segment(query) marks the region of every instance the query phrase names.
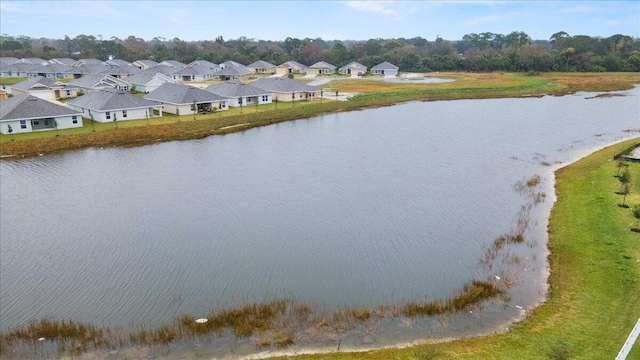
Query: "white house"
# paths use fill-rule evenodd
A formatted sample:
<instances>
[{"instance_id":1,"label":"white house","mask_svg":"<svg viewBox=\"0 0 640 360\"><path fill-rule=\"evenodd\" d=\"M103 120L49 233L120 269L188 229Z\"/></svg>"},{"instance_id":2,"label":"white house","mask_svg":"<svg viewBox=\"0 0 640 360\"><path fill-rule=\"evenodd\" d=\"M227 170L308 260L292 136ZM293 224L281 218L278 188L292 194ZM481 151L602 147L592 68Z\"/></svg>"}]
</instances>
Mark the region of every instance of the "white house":
<instances>
[{"instance_id":1,"label":"white house","mask_svg":"<svg viewBox=\"0 0 640 360\"><path fill-rule=\"evenodd\" d=\"M341 74L350 75L353 77L361 76L365 75L367 71L367 67L357 62L354 61L338 69Z\"/></svg>"},{"instance_id":2,"label":"white house","mask_svg":"<svg viewBox=\"0 0 640 360\"><path fill-rule=\"evenodd\" d=\"M12 85L12 94L28 94L47 100L54 100L62 98L77 97L78 88L50 78L40 77L34 77Z\"/></svg>"},{"instance_id":3,"label":"white house","mask_svg":"<svg viewBox=\"0 0 640 360\"><path fill-rule=\"evenodd\" d=\"M273 101L288 101L315 100L318 92L320 92L320 89L314 86L307 85L285 77L269 77L256 80L251 85L269 92L271 94Z\"/></svg>"},{"instance_id":4,"label":"white house","mask_svg":"<svg viewBox=\"0 0 640 360\"><path fill-rule=\"evenodd\" d=\"M276 66L272 64L262 60L260 60L246 66L246 69L256 74L271 74L275 73L276 69Z\"/></svg>"},{"instance_id":5,"label":"white house","mask_svg":"<svg viewBox=\"0 0 640 360\"><path fill-rule=\"evenodd\" d=\"M129 89L135 89L135 92L148 93L154 90L164 83L176 83L176 81L169 77L159 72L155 73L145 72L146 73L141 73L127 77L124 81L129 84Z\"/></svg>"},{"instance_id":6,"label":"white house","mask_svg":"<svg viewBox=\"0 0 640 360\"><path fill-rule=\"evenodd\" d=\"M278 74L301 74L306 72L307 66L295 61L288 61L276 67L275 73Z\"/></svg>"},{"instance_id":7,"label":"white house","mask_svg":"<svg viewBox=\"0 0 640 360\"><path fill-rule=\"evenodd\" d=\"M43 65L37 64L15 63L13 64L4 66L0 68L0 77L28 77L29 72L33 72L33 69L39 68Z\"/></svg>"},{"instance_id":8,"label":"white house","mask_svg":"<svg viewBox=\"0 0 640 360\"><path fill-rule=\"evenodd\" d=\"M49 64L41 66L34 68L27 72L28 77L38 77L40 76L50 78L58 78L58 79L67 77L67 72L73 68L71 66L60 64L54 63Z\"/></svg>"},{"instance_id":9,"label":"white house","mask_svg":"<svg viewBox=\"0 0 640 360\"><path fill-rule=\"evenodd\" d=\"M147 119L154 116L154 111L157 111L159 116L162 116L162 106L157 102L142 98L122 90L110 89L102 89L70 100L66 103L71 108L81 112L83 117L89 119L101 122L123 121L128 120Z\"/></svg>"},{"instance_id":10,"label":"white house","mask_svg":"<svg viewBox=\"0 0 640 360\"><path fill-rule=\"evenodd\" d=\"M253 73L243 66L238 67L238 66L231 65L227 64L224 68L213 73L214 77L220 80L226 81L231 80L246 80L253 77Z\"/></svg>"},{"instance_id":11,"label":"white house","mask_svg":"<svg viewBox=\"0 0 640 360\"><path fill-rule=\"evenodd\" d=\"M165 83L145 96L144 98L161 103L165 112L172 113L178 115L187 115L197 113L209 113L221 110L228 110L228 98L197 88L188 85L180 84Z\"/></svg>"},{"instance_id":12,"label":"white house","mask_svg":"<svg viewBox=\"0 0 640 360\"><path fill-rule=\"evenodd\" d=\"M268 104L272 102L272 95L267 91L239 81L227 81L222 83L211 85L204 90L211 92L220 96L228 98L228 105L232 107L246 106Z\"/></svg>"},{"instance_id":13,"label":"white house","mask_svg":"<svg viewBox=\"0 0 640 360\"><path fill-rule=\"evenodd\" d=\"M135 66L142 70L146 70L150 68L158 66L158 63L152 60L144 59L140 59L142 60L136 60L131 64Z\"/></svg>"},{"instance_id":14,"label":"white house","mask_svg":"<svg viewBox=\"0 0 640 360\"><path fill-rule=\"evenodd\" d=\"M129 85L123 80L114 77L110 75L86 75L72 81L68 83L68 85L77 87L85 93L103 89L116 89L125 91L129 91Z\"/></svg>"},{"instance_id":15,"label":"white house","mask_svg":"<svg viewBox=\"0 0 640 360\"><path fill-rule=\"evenodd\" d=\"M309 66L306 70L306 74L309 75L327 75L335 73L337 67L333 65L323 61L321 61Z\"/></svg>"},{"instance_id":16,"label":"white house","mask_svg":"<svg viewBox=\"0 0 640 360\"><path fill-rule=\"evenodd\" d=\"M201 81L212 80L214 77L215 70L205 64L193 63L172 73L171 75L174 80L181 81Z\"/></svg>"},{"instance_id":17,"label":"white house","mask_svg":"<svg viewBox=\"0 0 640 360\"><path fill-rule=\"evenodd\" d=\"M398 75L399 67L396 66L390 63L385 61L371 68L371 74L374 75L381 75L393 77Z\"/></svg>"},{"instance_id":18,"label":"white house","mask_svg":"<svg viewBox=\"0 0 640 360\"><path fill-rule=\"evenodd\" d=\"M19 94L0 102L0 132L3 134L14 134L45 130L65 129L69 128L82 127L82 122L81 113L73 109L26 94Z\"/></svg>"}]
</instances>

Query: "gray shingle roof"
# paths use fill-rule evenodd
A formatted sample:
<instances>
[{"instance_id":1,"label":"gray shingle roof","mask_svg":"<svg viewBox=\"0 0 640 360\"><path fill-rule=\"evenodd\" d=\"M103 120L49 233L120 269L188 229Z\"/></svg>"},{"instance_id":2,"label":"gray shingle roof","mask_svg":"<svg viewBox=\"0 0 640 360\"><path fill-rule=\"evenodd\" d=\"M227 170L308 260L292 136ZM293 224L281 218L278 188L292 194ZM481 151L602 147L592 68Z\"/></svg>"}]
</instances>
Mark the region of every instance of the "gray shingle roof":
<instances>
[{"instance_id":1,"label":"gray shingle roof","mask_svg":"<svg viewBox=\"0 0 640 360\"><path fill-rule=\"evenodd\" d=\"M256 96L267 95L269 92L263 89L258 88L251 85L247 84L237 81L226 81L226 82L211 85L205 89L205 90L221 96L230 97L235 97Z\"/></svg>"},{"instance_id":2,"label":"gray shingle roof","mask_svg":"<svg viewBox=\"0 0 640 360\"><path fill-rule=\"evenodd\" d=\"M110 59L112 60L107 60L106 63L111 66L131 66L133 65L129 62L121 59Z\"/></svg>"},{"instance_id":3,"label":"gray shingle roof","mask_svg":"<svg viewBox=\"0 0 640 360\"><path fill-rule=\"evenodd\" d=\"M294 80L287 78L281 77L279 78L269 77L256 80L251 85L258 88L271 92L289 93L298 92L318 92L319 88L312 86L300 83Z\"/></svg>"},{"instance_id":4,"label":"gray shingle roof","mask_svg":"<svg viewBox=\"0 0 640 360\"><path fill-rule=\"evenodd\" d=\"M48 61L48 62L52 64L59 64L71 66L72 65L76 62L76 60L68 58L53 58Z\"/></svg>"},{"instance_id":5,"label":"gray shingle roof","mask_svg":"<svg viewBox=\"0 0 640 360\"><path fill-rule=\"evenodd\" d=\"M66 115L82 115L78 111L26 94L19 94L0 102L0 121L13 120L33 119L37 118L63 116Z\"/></svg>"},{"instance_id":6,"label":"gray shingle roof","mask_svg":"<svg viewBox=\"0 0 640 360\"><path fill-rule=\"evenodd\" d=\"M110 90L100 90L72 99L67 102L69 105L99 111L105 111L127 109L145 108L159 106L157 102L136 96L124 91L114 90L108 89Z\"/></svg>"},{"instance_id":7,"label":"gray shingle roof","mask_svg":"<svg viewBox=\"0 0 640 360\"><path fill-rule=\"evenodd\" d=\"M18 90L27 91L35 88L39 89L46 88L51 88L56 86L56 80L44 77L33 77L18 83L12 85L12 88Z\"/></svg>"},{"instance_id":8,"label":"gray shingle roof","mask_svg":"<svg viewBox=\"0 0 640 360\"><path fill-rule=\"evenodd\" d=\"M177 68L183 68L187 65L185 64L175 60L165 60L158 64L160 65L164 65Z\"/></svg>"},{"instance_id":9,"label":"gray shingle roof","mask_svg":"<svg viewBox=\"0 0 640 360\"><path fill-rule=\"evenodd\" d=\"M324 61L320 61L308 67L310 69L324 69L335 70L337 67Z\"/></svg>"},{"instance_id":10,"label":"gray shingle roof","mask_svg":"<svg viewBox=\"0 0 640 360\"><path fill-rule=\"evenodd\" d=\"M276 67L276 66L272 64L262 60L260 60L246 66L246 68L261 69L272 69Z\"/></svg>"},{"instance_id":11,"label":"gray shingle roof","mask_svg":"<svg viewBox=\"0 0 640 360\"><path fill-rule=\"evenodd\" d=\"M184 68L174 72L173 74L181 75L185 74L186 75L194 74L195 75L210 75L214 73L214 70L210 67L204 64L194 64L192 65Z\"/></svg>"},{"instance_id":12,"label":"gray shingle roof","mask_svg":"<svg viewBox=\"0 0 640 360\"><path fill-rule=\"evenodd\" d=\"M193 87L188 85L165 83L149 93L143 98L164 103L179 104L187 104L220 101L226 101L228 99L204 90Z\"/></svg>"},{"instance_id":13,"label":"gray shingle roof","mask_svg":"<svg viewBox=\"0 0 640 360\"><path fill-rule=\"evenodd\" d=\"M65 65L56 63L50 63L50 64L37 67L31 70L31 72L38 73L53 73L51 74L60 73L64 73L73 68L69 65Z\"/></svg>"},{"instance_id":14,"label":"gray shingle roof","mask_svg":"<svg viewBox=\"0 0 640 360\"><path fill-rule=\"evenodd\" d=\"M160 80L167 82L175 82L175 81L158 72L154 73L148 72L143 72L138 74L132 75L123 80L127 83L133 85L146 85L159 75L161 76Z\"/></svg>"},{"instance_id":15,"label":"gray shingle roof","mask_svg":"<svg viewBox=\"0 0 640 360\"><path fill-rule=\"evenodd\" d=\"M245 67L244 65L234 61L230 60L226 61L219 65L223 65L224 67L229 66L241 67Z\"/></svg>"},{"instance_id":16,"label":"gray shingle roof","mask_svg":"<svg viewBox=\"0 0 640 360\"><path fill-rule=\"evenodd\" d=\"M153 74L157 73L161 73L167 75L172 74L179 70L181 69L179 69L174 67L163 65L158 65L142 71L142 73L153 73Z\"/></svg>"},{"instance_id":17,"label":"gray shingle roof","mask_svg":"<svg viewBox=\"0 0 640 360\"><path fill-rule=\"evenodd\" d=\"M103 61L96 59L79 59L74 65L74 66L93 65L105 65Z\"/></svg>"},{"instance_id":18,"label":"gray shingle roof","mask_svg":"<svg viewBox=\"0 0 640 360\"><path fill-rule=\"evenodd\" d=\"M4 66L13 64L19 60L18 58L14 57L0 57L0 66Z\"/></svg>"},{"instance_id":19,"label":"gray shingle roof","mask_svg":"<svg viewBox=\"0 0 640 360\"><path fill-rule=\"evenodd\" d=\"M295 61L288 61L280 65L280 67L291 67L298 68L303 70L309 67L305 65Z\"/></svg>"},{"instance_id":20,"label":"gray shingle roof","mask_svg":"<svg viewBox=\"0 0 640 360\"><path fill-rule=\"evenodd\" d=\"M186 66L199 65L208 67L212 69L217 69L219 66L217 64L210 62L206 60L196 60L194 61L188 65Z\"/></svg>"},{"instance_id":21,"label":"gray shingle roof","mask_svg":"<svg viewBox=\"0 0 640 360\"><path fill-rule=\"evenodd\" d=\"M111 68L107 65L100 64L96 65L88 65L76 66L72 67L67 71L65 71L65 73L70 74L100 74L104 71L109 69Z\"/></svg>"},{"instance_id":22,"label":"gray shingle roof","mask_svg":"<svg viewBox=\"0 0 640 360\"><path fill-rule=\"evenodd\" d=\"M358 67L357 68L367 69L367 67L355 61L353 61L340 68L341 71L350 68Z\"/></svg>"},{"instance_id":23,"label":"gray shingle roof","mask_svg":"<svg viewBox=\"0 0 640 360\"><path fill-rule=\"evenodd\" d=\"M122 66L115 66L105 70L101 73L105 74L109 74L114 75L112 74L123 75L129 75L136 74L142 72L142 70L137 67L130 65L124 65Z\"/></svg>"},{"instance_id":24,"label":"gray shingle roof","mask_svg":"<svg viewBox=\"0 0 640 360\"><path fill-rule=\"evenodd\" d=\"M140 59L142 60L137 60L133 63L139 63L144 65L148 67L153 67L158 65L158 63L152 60L146 59Z\"/></svg>"},{"instance_id":25,"label":"gray shingle roof","mask_svg":"<svg viewBox=\"0 0 640 360\"><path fill-rule=\"evenodd\" d=\"M251 72L244 67L240 67L232 65L228 65L223 69L222 69L212 74L215 76L240 76L253 74Z\"/></svg>"},{"instance_id":26,"label":"gray shingle roof","mask_svg":"<svg viewBox=\"0 0 640 360\"><path fill-rule=\"evenodd\" d=\"M77 87L91 89L102 83L112 84L114 87L118 85L124 86L127 83L110 75L103 75L85 75L68 83L68 85L77 86Z\"/></svg>"},{"instance_id":27,"label":"gray shingle roof","mask_svg":"<svg viewBox=\"0 0 640 360\"><path fill-rule=\"evenodd\" d=\"M22 58L18 60L18 62L23 63L31 64L36 65L42 65L47 62L46 61L46 60L39 58Z\"/></svg>"},{"instance_id":28,"label":"gray shingle roof","mask_svg":"<svg viewBox=\"0 0 640 360\"><path fill-rule=\"evenodd\" d=\"M2 72L9 72L9 71L17 73L20 72L27 72L33 70L33 69L41 67L43 65L37 64L17 63L1 67Z\"/></svg>"},{"instance_id":29,"label":"gray shingle roof","mask_svg":"<svg viewBox=\"0 0 640 360\"><path fill-rule=\"evenodd\" d=\"M390 63L385 61L371 68L371 70L397 70L400 68Z\"/></svg>"}]
</instances>

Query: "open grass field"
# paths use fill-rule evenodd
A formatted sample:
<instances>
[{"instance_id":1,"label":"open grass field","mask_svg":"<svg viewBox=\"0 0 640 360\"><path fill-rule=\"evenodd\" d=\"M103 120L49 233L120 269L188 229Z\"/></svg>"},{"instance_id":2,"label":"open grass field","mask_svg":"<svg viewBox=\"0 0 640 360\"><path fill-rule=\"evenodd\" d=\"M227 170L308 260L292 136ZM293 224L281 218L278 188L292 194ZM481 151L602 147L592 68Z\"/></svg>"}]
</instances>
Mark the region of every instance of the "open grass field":
<instances>
[{"instance_id":1,"label":"open grass field","mask_svg":"<svg viewBox=\"0 0 640 360\"><path fill-rule=\"evenodd\" d=\"M529 76L524 74L496 73L433 73L434 77L454 78L455 82L422 84L384 82L368 79L342 79L331 82L321 87L328 91L353 92L360 93L348 101L340 102L328 100L308 102L283 103L229 110L213 114L192 116L188 115L178 117L170 114L148 120L119 122L116 130L114 124L91 124L86 119L82 129L40 132L25 134L0 135L0 155L21 157L52 153L94 146L137 146L161 141L184 140L245 130L252 127L308 117L325 113L355 110L369 107L386 106L402 102L417 100L422 101L539 96L547 94L561 95L579 91L605 91L629 89L640 82L640 73L601 73L593 74L553 73Z\"/></svg>"},{"instance_id":2,"label":"open grass field","mask_svg":"<svg viewBox=\"0 0 640 360\"><path fill-rule=\"evenodd\" d=\"M552 211L549 239L551 275L549 280L551 292L548 301L535 310L529 318L516 325L507 333L399 349L390 349L356 353L337 353L283 357L282 359L416 359L614 359L640 316L640 233L629 231L635 222L630 209L619 207L623 197L615 193L619 187L613 155L632 144L640 142L639 138L609 147L557 171L557 188L558 199ZM633 186L629 204L640 204L640 164L634 163L629 168L633 178ZM640 359L640 344L636 343L627 359Z\"/></svg>"}]
</instances>

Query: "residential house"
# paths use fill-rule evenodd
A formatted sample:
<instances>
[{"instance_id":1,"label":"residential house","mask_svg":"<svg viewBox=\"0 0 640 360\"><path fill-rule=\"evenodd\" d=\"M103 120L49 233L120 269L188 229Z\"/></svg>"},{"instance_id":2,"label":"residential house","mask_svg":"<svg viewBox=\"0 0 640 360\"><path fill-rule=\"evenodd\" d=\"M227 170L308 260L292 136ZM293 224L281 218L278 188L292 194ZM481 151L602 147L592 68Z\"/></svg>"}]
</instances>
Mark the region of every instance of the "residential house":
<instances>
[{"instance_id":1,"label":"residential house","mask_svg":"<svg viewBox=\"0 0 640 360\"><path fill-rule=\"evenodd\" d=\"M89 65L75 66L64 72L65 77L68 78L78 79L79 78L86 75L96 75L101 74L106 71L111 69L111 67L107 65L101 64L96 65Z\"/></svg>"},{"instance_id":2,"label":"residential house","mask_svg":"<svg viewBox=\"0 0 640 360\"><path fill-rule=\"evenodd\" d=\"M399 67L396 66L390 63L385 61L371 68L371 74L374 75L381 75L393 77L397 76L398 74Z\"/></svg>"},{"instance_id":3,"label":"residential house","mask_svg":"<svg viewBox=\"0 0 640 360\"><path fill-rule=\"evenodd\" d=\"M21 58L15 63L18 64L23 64L40 65L44 65L48 62L46 60L39 58Z\"/></svg>"},{"instance_id":4,"label":"residential house","mask_svg":"<svg viewBox=\"0 0 640 360\"><path fill-rule=\"evenodd\" d=\"M15 63L10 65L4 66L0 68L0 77L28 77L28 73L37 68L43 66L39 64Z\"/></svg>"},{"instance_id":5,"label":"residential house","mask_svg":"<svg viewBox=\"0 0 640 360\"><path fill-rule=\"evenodd\" d=\"M158 63L154 61L146 59L141 59L143 60L136 60L131 64L135 66L142 70L146 70L150 68L158 66Z\"/></svg>"},{"instance_id":6,"label":"residential house","mask_svg":"<svg viewBox=\"0 0 640 360\"><path fill-rule=\"evenodd\" d=\"M73 65L76 61L76 60L68 58L53 58L47 61L50 64L56 64L60 65L73 66Z\"/></svg>"},{"instance_id":7,"label":"residential house","mask_svg":"<svg viewBox=\"0 0 640 360\"><path fill-rule=\"evenodd\" d=\"M240 68L244 68L245 67L244 65L234 61L230 60L224 62L219 65L220 69L224 69L228 66L232 66Z\"/></svg>"},{"instance_id":8,"label":"residential house","mask_svg":"<svg viewBox=\"0 0 640 360\"><path fill-rule=\"evenodd\" d=\"M92 92L97 90L108 89L116 89L125 91L129 91L129 85L124 81L120 79L114 77L110 75L103 75L86 75L82 77L76 79L68 83L68 85L77 87L81 90L86 93Z\"/></svg>"},{"instance_id":9,"label":"residential house","mask_svg":"<svg viewBox=\"0 0 640 360\"><path fill-rule=\"evenodd\" d=\"M339 72L342 74L354 76L361 76L365 75L367 71L367 67L357 62L353 61L346 65L340 68L339 67Z\"/></svg>"},{"instance_id":10,"label":"residential house","mask_svg":"<svg viewBox=\"0 0 640 360\"><path fill-rule=\"evenodd\" d=\"M262 89L271 93L273 101L290 101L311 100L315 99L320 89L314 86L307 85L285 77L269 77L265 78L259 79L251 83L252 86Z\"/></svg>"},{"instance_id":11,"label":"residential house","mask_svg":"<svg viewBox=\"0 0 640 360\"><path fill-rule=\"evenodd\" d=\"M276 74L302 74L306 72L307 66L302 64L295 61L288 61L276 67L276 71L275 69Z\"/></svg>"},{"instance_id":12,"label":"residential house","mask_svg":"<svg viewBox=\"0 0 640 360\"><path fill-rule=\"evenodd\" d=\"M0 102L0 132L3 134L13 134L30 132L42 130L50 130L82 127L82 122L81 113L70 108L27 94L18 94Z\"/></svg>"},{"instance_id":13,"label":"residential house","mask_svg":"<svg viewBox=\"0 0 640 360\"><path fill-rule=\"evenodd\" d=\"M54 100L62 98L77 97L78 88L56 80L52 78L40 77L33 77L23 81L12 85L12 94L29 94L33 96L47 100Z\"/></svg>"},{"instance_id":14,"label":"residential house","mask_svg":"<svg viewBox=\"0 0 640 360\"><path fill-rule=\"evenodd\" d=\"M123 65L121 66L111 66L110 68L103 71L102 74L107 74L117 78L122 79L127 78L128 76L140 73L142 70L132 65Z\"/></svg>"},{"instance_id":15,"label":"residential house","mask_svg":"<svg viewBox=\"0 0 640 360\"><path fill-rule=\"evenodd\" d=\"M129 89L133 89L137 92L144 93L148 93L154 90L164 83L176 83L176 81L169 77L159 72L155 73L150 73L145 72L133 75L127 77L124 81L129 84Z\"/></svg>"},{"instance_id":16,"label":"residential house","mask_svg":"<svg viewBox=\"0 0 640 360\"><path fill-rule=\"evenodd\" d=\"M253 73L243 66L240 67L228 64L224 68L220 70L213 73L213 77L224 81L233 80L245 80L249 79L253 77Z\"/></svg>"},{"instance_id":17,"label":"residential house","mask_svg":"<svg viewBox=\"0 0 640 360\"><path fill-rule=\"evenodd\" d=\"M188 85L180 84L165 83L145 96L144 98L162 103L164 112L172 113L178 115L187 115L197 113L208 113L220 110L228 110L228 98L197 88Z\"/></svg>"},{"instance_id":18,"label":"residential house","mask_svg":"<svg viewBox=\"0 0 640 360\"><path fill-rule=\"evenodd\" d=\"M185 64L175 60L166 60L159 63L158 66L166 66L178 69L184 68L187 65Z\"/></svg>"},{"instance_id":19,"label":"residential house","mask_svg":"<svg viewBox=\"0 0 640 360\"><path fill-rule=\"evenodd\" d=\"M228 105L232 107L247 106L254 105L267 104L272 102L271 94L267 91L239 81L227 81L222 83L210 85L205 90L221 96L229 98Z\"/></svg>"},{"instance_id":20,"label":"residential house","mask_svg":"<svg viewBox=\"0 0 640 360\"><path fill-rule=\"evenodd\" d=\"M101 122L124 121L128 120L147 119L154 116L154 111L157 111L159 116L162 116L162 105L155 101L145 99L121 90L113 89L102 89L70 100L66 103L70 107L81 112L83 117L89 119Z\"/></svg>"},{"instance_id":21,"label":"residential house","mask_svg":"<svg viewBox=\"0 0 640 360\"><path fill-rule=\"evenodd\" d=\"M132 63L129 62L121 59L111 59L111 58L104 63L110 66L114 66L116 67L123 66L133 66Z\"/></svg>"},{"instance_id":22,"label":"residential house","mask_svg":"<svg viewBox=\"0 0 640 360\"><path fill-rule=\"evenodd\" d=\"M207 67L215 72L221 69L220 66L214 63L210 62L206 60L195 60L186 66L186 67L199 65L197 66L203 66Z\"/></svg>"},{"instance_id":23,"label":"residential house","mask_svg":"<svg viewBox=\"0 0 640 360\"><path fill-rule=\"evenodd\" d=\"M87 66L104 65L108 65L103 62L103 61L96 59L80 59L75 62L75 63L71 65L75 67Z\"/></svg>"},{"instance_id":24,"label":"residential house","mask_svg":"<svg viewBox=\"0 0 640 360\"><path fill-rule=\"evenodd\" d=\"M246 66L247 69L252 72L256 74L271 74L275 73L276 69L276 66L272 64L262 60L260 60Z\"/></svg>"},{"instance_id":25,"label":"residential house","mask_svg":"<svg viewBox=\"0 0 640 360\"><path fill-rule=\"evenodd\" d=\"M306 70L306 74L309 75L325 75L334 74L337 68L337 67L333 65L323 61L321 61L309 66Z\"/></svg>"},{"instance_id":26,"label":"residential house","mask_svg":"<svg viewBox=\"0 0 640 360\"><path fill-rule=\"evenodd\" d=\"M49 63L51 64L41 66L34 68L27 72L28 77L45 77L49 78L60 79L65 78L68 71L73 68L71 66L55 63Z\"/></svg>"},{"instance_id":27,"label":"residential house","mask_svg":"<svg viewBox=\"0 0 640 360\"><path fill-rule=\"evenodd\" d=\"M174 80L179 81L203 81L212 80L214 77L215 70L206 64L192 63L187 66L172 73L171 75Z\"/></svg>"},{"instance_id":28,"label":"residential house","mask_svg":"<svg viewBox=\"0 0 640 360\"><path fill-rule=\"evenodd\" d=\"M0 67L11 65L19 61L19 59L15 57L0 57Z\"/></svg>"},{"instance_id":29,"label":"residential house","mask_svg":"<svg viewBox=\"0 0 640 360\"><path fill-rule=\"evenodd\" d=\"M0 89L0 101L8 99L8 94L4 89Z\"/></svg>"}]
</instances>

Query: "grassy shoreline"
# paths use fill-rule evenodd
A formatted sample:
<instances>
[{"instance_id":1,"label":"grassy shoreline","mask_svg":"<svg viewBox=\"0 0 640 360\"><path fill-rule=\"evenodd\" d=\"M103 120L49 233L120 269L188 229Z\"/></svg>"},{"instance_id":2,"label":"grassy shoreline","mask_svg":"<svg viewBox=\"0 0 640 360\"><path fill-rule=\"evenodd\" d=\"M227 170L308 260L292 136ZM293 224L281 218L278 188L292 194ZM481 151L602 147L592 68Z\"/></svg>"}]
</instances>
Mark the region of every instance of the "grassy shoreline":
<instances>
[{"instance_id":1,"label":"grassy shoreline","mask_svg":"<svg viewBox=\"0 0 640 360\"><path fill-rule=\"evenodd\" d=\"M159 142L205 138L212 135L221 135L286 121L301 119L332 113L387 106L409 101L424 101L524 97L571 94L577 91L608 91L629 89L640 82L640 74L634 73L573 74L555 73L536 75L494 73L486 74L464 73L437 73L428 75L435 77L454 78L455 82L426 84L392 83L364 79L332 81L322 87L332 91L360 93L348 101L342 102L328 100L308 102L284 103L234 109L216 114L178 117L170 115L146 120L119 122L117 128L112 124L95 123L93 127L86 119L83 128L10 135L0 135L0 157L7 159L16 159L50 154L91 147L140 146Z\"/></svg>"},{"instance_id":2,"label":"grassy shoreline","mask_svg":"<svg viewBox=\"0 0 640 360\"><path fill-rule=\"evenodd\" d=\"M550 272L548 300L532 311L526 319L514 325L509 332L439 343L419 345L401 349L387 349L353 353L337 353L279 357L278 359L513 359L614 359L640 315L640 261L640 234L630 231L629 226L634 223L630 210L618 206L621 202L620 195L616 194L619 184L615 177L616 167L613 155L640 141L640 137L609 146L556 171L556 186L557 200L553 207L549 225ZM630 204L640 204L640 163L630 167L634 180ZM636 343L629 355L629 359L640 358L640 344Z\"/></svg>"}]
</instances>

